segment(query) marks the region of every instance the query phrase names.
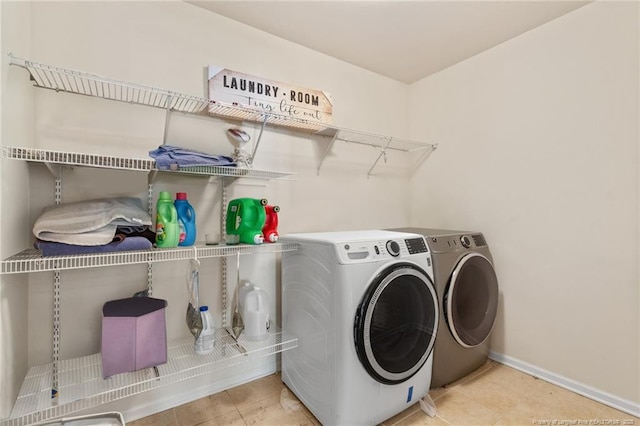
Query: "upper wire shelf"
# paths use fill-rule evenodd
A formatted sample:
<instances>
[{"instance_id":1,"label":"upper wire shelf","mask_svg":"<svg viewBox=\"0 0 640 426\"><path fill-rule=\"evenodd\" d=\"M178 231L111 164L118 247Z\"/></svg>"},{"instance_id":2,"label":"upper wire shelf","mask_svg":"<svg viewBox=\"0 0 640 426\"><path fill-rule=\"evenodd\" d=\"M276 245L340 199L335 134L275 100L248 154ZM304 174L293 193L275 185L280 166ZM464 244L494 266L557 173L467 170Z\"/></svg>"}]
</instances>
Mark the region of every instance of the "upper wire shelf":
<instances>
[{"instance_id":1,"label":"upper wire shelf","mask_svg":"<svg viewBox=\"0 0 640 426\"><path fill-rule=\"evenodd\" d=\"M293 175L293 173L224 166L201 165L181 167L177 170L157 170L154 159L144 159L81 153L47 150L43 149L5 146L0 146L0 159L10 159L64 165L148 172L156 171L161 172L206 176L239 177L258 179L277 179Z\"/></svg>"},{"instance_id":2,"label":"upper wire shelf","mask_svg":"<svg viewBox=\"0 0 640 426\"><path fill-rule=\"evenodd\" d=\"M306 120L265 111L258 111L240 105L208 100L202 97L187 95L172 91L144 85L117 80L98 75L38 63L18 58L10 55L10 64L26 68L37 87L59 91L166 109L174 111L205 116L217 116L263 123L271 125L291 127L331 138L332 143L336 140L365 145L378 149L382 152L395 151L412 153L418 151L429 153L436 149L437 144L426 143L391 137L334 126L327 126Z\"/></svg>"}]
</instances>

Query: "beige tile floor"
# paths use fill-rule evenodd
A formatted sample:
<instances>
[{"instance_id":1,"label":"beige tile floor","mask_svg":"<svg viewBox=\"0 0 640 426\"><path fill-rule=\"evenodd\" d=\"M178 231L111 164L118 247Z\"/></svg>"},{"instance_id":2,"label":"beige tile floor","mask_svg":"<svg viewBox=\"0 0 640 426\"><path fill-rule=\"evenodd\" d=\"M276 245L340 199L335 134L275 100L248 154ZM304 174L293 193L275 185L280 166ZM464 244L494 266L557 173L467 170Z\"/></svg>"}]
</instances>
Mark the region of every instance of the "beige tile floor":
<instances>
[{"instance_id":1,"label":"beige tile floor","mask_svg":"<svg viewBox=\"0 0 640 426\"><path fill-rule=\"evenodd\" d=\"M476 371L448 387L432 390L430 394L436 405L437 415L432 418L423 413L417 403L382 424L386 426L429 425L588 425L640 425L639 419L495 362L491 361ZM133 426L203 426L230 425L237 426L250 425L320 425L317 420L282 383L279 374L275 374L130 423Z\"/></svg>"}]
</instances>

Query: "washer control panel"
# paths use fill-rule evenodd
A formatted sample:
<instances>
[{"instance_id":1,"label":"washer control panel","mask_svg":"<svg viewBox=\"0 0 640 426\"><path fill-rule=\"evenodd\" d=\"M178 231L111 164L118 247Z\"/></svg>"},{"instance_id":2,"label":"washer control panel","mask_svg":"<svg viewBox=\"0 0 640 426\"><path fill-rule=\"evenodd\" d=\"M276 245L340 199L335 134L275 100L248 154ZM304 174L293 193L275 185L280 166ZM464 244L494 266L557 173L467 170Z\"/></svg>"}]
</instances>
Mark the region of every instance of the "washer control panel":
<instances>
[{"instance_id":1,"label":"washer control panel","mask_svg":"<svg viewBox=\"0 0 640 426\"><path fill-rule=\"evenodd\" d=\"M397 239L392 239L384 241L369 241L349 242L341 244L338 248L338 254L343 264L347 263L373 261L396 258L424 253L430 253L424 237L417 238Z\"/></svg>"},{"instance_id":2,"label":"washer control panel","mask_svg":"<svg viewBox=\"0 0 640 426\"><path fill-rule=\"evenodd\" d=\"M409 254L415 254L429 252L424 238L414 238L412 239L406 239L405 241Z\"/></svg>"}]
</instances>

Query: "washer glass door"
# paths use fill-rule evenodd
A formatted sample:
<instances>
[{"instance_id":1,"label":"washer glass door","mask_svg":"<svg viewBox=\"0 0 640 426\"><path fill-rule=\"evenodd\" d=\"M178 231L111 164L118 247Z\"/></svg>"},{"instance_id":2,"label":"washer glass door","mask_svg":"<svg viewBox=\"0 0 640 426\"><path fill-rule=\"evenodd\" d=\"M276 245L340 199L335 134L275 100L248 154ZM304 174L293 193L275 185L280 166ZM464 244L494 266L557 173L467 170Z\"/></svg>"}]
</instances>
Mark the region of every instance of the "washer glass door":
<instances>
[{"instance_id":1,"label":"washer glass door","mask_svg":"<svg viewBox=\"0 0 640 426\"><path fill-rule=\"evenodd\" d=\"M472 253L462 258L455 267L445 294L444 301L445 317L451 333L458 343L468 348L480 345L488 338L494 325L497 311L499 292L497 279L493 265L486 257L478 253Z\"/></svg>"},{"instance_id":2,"label":"washer glass door","mask_svg":"<svg viewBox=\"0 0 640 426\"><path fill-rule=\"evenodd\" d=\"M409 263L398 263L387 268L375 278L367 290L358 308L354 324L354 336L357 354L364 367L373 378L382 383L393 384L404 382L420 370L432 351L438 324L438 304L435 289L431 280L421 268Z\"/></svg>"}]
</instances>

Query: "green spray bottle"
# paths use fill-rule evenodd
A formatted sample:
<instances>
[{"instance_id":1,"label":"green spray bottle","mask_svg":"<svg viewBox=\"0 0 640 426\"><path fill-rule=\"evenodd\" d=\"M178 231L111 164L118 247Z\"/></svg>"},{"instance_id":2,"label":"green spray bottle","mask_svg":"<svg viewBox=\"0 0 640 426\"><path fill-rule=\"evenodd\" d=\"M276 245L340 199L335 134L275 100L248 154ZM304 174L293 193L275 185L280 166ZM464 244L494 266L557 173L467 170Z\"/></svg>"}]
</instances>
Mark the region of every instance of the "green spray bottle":
<instances>
[{"instance_id":1,"label":"green spray bottle","mask_svg":"<svg viewBox=\"0 0 640 426\"><path fill-rule=\"evenodd\" d=\"M170 192L163 191L160 192L156 207L156 246L160 248L177 247L179 242L179 238L180 232L178 220L177 211L172 200L172 196Z\"/></svg>"},{"instance_id":2,"label":"green spray bottle","mask_svg":"<svg viewBox=\"0 0 640 426\"><path fill-rule=\"evenodd\" d=\"M226 227L226 244L233 244L243 243L252 244L261 244L265 241L262 231L266 218L265 207L268 203L266 199L242 198L231 200L227 208Z\"/></svg>"}]
</instances>

